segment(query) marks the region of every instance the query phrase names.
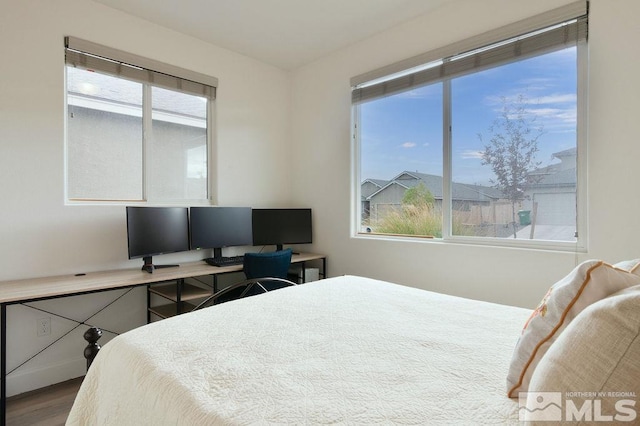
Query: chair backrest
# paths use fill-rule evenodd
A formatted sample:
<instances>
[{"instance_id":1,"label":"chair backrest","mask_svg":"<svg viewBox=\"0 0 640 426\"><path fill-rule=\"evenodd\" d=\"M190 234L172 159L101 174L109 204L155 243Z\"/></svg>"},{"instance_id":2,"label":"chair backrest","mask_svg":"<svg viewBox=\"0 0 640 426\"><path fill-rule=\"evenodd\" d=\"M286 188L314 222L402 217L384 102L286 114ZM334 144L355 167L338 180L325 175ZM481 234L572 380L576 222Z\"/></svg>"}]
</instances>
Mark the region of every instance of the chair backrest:
<instances>
[{"instance_id":1,"label":"chair backrest","mask_svg":"<svg viewBox=\"0 0 640 426\"><path fill-rule=\"evenodd\" d=\"M271 277L287 279L287 277L291 261L292 251L289 247L288 249L273 252L259 253L244 253L243 271L248 279Z\"/></svg>"}]
</instances>

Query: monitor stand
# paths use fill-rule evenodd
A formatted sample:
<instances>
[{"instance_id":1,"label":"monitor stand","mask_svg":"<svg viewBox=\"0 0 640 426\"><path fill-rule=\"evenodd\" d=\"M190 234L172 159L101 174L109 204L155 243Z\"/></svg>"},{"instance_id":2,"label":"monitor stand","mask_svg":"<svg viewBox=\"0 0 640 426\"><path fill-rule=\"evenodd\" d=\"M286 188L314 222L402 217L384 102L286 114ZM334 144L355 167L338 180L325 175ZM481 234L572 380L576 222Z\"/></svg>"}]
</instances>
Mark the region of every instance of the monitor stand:
<instances>
[{"instance_id":1,"label":"monitor stand","mask_svg":"<svg viewBox=\"0 0 640 426\"><path fill-rule=\"evenodd\" d=\"M283 249L283 244L276 244L276 251L282 251ZM299 255L300 253L301 252L292 251L292 255Z\"/></svg>"},{"instance_id":2,"label":"monitor stand","mask_svg":"<svg viewBox=\"0 0 640 426\"><path fill-rule=\"evenodd\" d=\"M175 267L179 267L179 265L177 264L161 265L154 265L152 261L152 256L147 256L142 258L144 263L141 269L142 270L152 274L155 269L157 269Z\"/></svg>"}]
</instances>

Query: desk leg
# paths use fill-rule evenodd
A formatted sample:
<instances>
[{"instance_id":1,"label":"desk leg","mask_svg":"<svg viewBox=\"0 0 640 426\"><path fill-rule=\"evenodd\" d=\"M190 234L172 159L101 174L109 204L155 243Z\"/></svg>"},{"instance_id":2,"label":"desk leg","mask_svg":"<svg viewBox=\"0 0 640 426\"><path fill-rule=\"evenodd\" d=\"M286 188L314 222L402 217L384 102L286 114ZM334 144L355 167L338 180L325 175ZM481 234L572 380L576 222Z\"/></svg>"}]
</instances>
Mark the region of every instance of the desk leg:
<instances>
[{"instance_id":1,"label":"desk leg","mask_svg":"<svg viewBox=\"0 0 640 426\"><path fill-rule=\"evenodd\" d=\"M151 297L150 286L148 283L146 286L146 295L147 307L146 312L147 323L148 325L151 321L151 314L150 310L151 304Z\"/></svg>"},{"instance_id":2,"label":"desk leg","mask_svg":"<svg viewBox=\"0 0 640 426\"><path fill-rule=\"evenodd\" d=\"M176 280L176 314L178 315L183 313L182 302L182 295L181 297L182 290L184 286L184 279L181 278Z\"/></svg>"},{"instance_id":3,"label":"desk leg","mask_svg":"<svg viewBox=\"0 0 640 426\"><path fill-rule=\"evenodd\" d=\"M1 345L0 352L0 381L1 379L0 388L0 425L5 426L7 413L6 412L6 385L7 373L6 369L7 359L7 347L6 349L7 337L6 335L7 331L7 308L6 304L2 304L0 308L1 333L0 344Z\"/></svg>"}]
</instances>

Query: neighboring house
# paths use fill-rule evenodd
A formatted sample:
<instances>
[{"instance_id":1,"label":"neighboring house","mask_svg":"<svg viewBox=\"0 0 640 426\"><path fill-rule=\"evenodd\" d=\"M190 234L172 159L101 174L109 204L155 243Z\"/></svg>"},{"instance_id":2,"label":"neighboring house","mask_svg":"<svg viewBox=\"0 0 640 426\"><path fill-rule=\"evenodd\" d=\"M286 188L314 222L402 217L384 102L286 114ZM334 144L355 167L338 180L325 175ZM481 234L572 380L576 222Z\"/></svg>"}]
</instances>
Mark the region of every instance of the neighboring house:
<instances>
[{"instance_id":1,"label":"neighboring house","mask_svg":"<svg viewBox=\"0 0 640 426\"><path fill-rule=\"evenodd\" d=\"M441 207L443 195L443 180L442 176L405 171L388 181L373 179L365 179L361 185L362 207L363 220L370 218L377 219L387 211L399 208L402 204L402 200L406 190L414 187L422 183L434 196L436 207ZM494 188L485 186L452 182L452 189L453 209L459 211L470 211L473 206L487 206L502 198L501 192Z\"/></svg>"},{"instance_id":2,"label":"neighboring house","mask_svg":"<svg viewBox=\"0 0 640 426\"><path fill-rule=\"evenodd\" d=\"M523 202L523 209L534 211L534 203L537 203L535 222L539 225L575 226L576 218L577 148L572 148L552 154L561 161L537 170L531 173L539 176L539 182L530 186L525 192L526 198Z\"/></svg>"},{"instance_id":3,"label":"neighboring house","mask_svg":"<svg viewBox=\"0 0 640 426\"><path fill-rule=\"evenodd\" d=\"M536 170L530 174L538 176L538 182L530 186L525 192L526 197L516 209L533 211L536 203L535 220L536 225L569 226L575 227L576 221L576 187L577 177L576 173L577 149L572 148L552 154L559 162ZM364 180L361 185L362 220L379 219L388 211L394 210L400 207L406 190L422 183L434 195L436 207L442 206L443 180L441 176L414 172L404 171L390 180L368 179ZM484 224L508 223L512 221L511 205L496 188L485 186L452 182L453 210L463 223L479 225Z\"/></svg>"},{"instance_id":4,"label":"neighboring house","mask_svg":"<svg viewBox=\"0 0 640 426\"><path fill-rule=\"evenodd\" d=\"M362 182L361 187L361 195L363 200L368 198L368 197L381 189L391 181L386 180L376 179L367 179Z\"/></svg>"}]
</instances>

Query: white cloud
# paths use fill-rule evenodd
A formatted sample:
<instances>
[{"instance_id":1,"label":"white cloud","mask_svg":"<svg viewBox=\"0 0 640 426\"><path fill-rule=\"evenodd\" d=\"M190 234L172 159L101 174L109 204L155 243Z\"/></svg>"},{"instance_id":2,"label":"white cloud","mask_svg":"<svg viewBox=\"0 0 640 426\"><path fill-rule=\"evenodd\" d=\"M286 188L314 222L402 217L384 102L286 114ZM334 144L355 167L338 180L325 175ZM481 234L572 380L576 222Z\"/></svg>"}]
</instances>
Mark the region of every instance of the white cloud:
<instances>
[{"instance_id":1,"label":"white cloud","mask_svg":"<svg viewBox=\"0 0 640 426\"><path fill-rule=\"evenodd\" d=\"M523 98L524 104L529 105L566 104L568 103L573 104L577 103L577 97L575 93L557 93L549 95L537 97L528 97L526 96ZM502 110L503 101L509 104L518 104L521 93L507 96L487 96L484 101L487 105L499 107L495 110Z\"/></svg>"},{"instance_id":2,"label":"white cloud","mask_svg":"<svg viewBox=\"0 0 640 426\"><path fill-rule=\"evenodd\" d=\"M534 117L537 123L543 125L545 131L555 130L555 131L575 128L577 120L577 115L576 111L577 97L575 93L557 93L544 96L531 98L526 97L524 98L526 113L529 117ZM501 97L497 96L489 96L485 98L485 103L493 109L497 116L501 113L504 103L511 104L518 104L518 95Z\"/></svg>"},{"instance_id":3,"label":"white cloud","mask_svg":"<svg viewBox=\"0 0 640 426\"><path fill-rule=\"evenodd\" d=\"M541 97L530 100L527 100L527 104L533 105L538 104L548 104L571 103L577 103L577 97L575 93L569 93L567 94L555 94Z\"/></svg>"},{"instance_id":4,"label":"white cloud","mask_svg":"<svg viewBox=\"0 0 640 426\"><path fill-rule=\"evenodd\" d=\"M404 148L413 148L418 145L417 144L413 142L406 142L401 145Z\"/></svg>"},{"instance_id":5,"label":"white cloud","mask_svg":"<svg viewBox=\"0 0 640 426\"><path fill-rule=\"evenodd\" d=\"M465 150L461 152L461 157L464 159L482 159L483 152L482 151L472 150Z\"/></svg>"},{"instance_id":6,"label":"white cloud","mask_svg":"<svg viewBox=\"0 0 640 426\"><path fill-rule=\"evenodd\" d=\"M577 121L577 113L575 108L533 108L528 110L528 113L539 118L546 128L557 126L566 125L575 126Z\"/></svg>"}]
</instances>

